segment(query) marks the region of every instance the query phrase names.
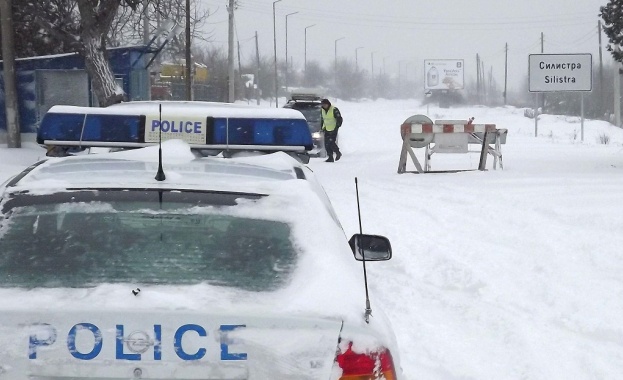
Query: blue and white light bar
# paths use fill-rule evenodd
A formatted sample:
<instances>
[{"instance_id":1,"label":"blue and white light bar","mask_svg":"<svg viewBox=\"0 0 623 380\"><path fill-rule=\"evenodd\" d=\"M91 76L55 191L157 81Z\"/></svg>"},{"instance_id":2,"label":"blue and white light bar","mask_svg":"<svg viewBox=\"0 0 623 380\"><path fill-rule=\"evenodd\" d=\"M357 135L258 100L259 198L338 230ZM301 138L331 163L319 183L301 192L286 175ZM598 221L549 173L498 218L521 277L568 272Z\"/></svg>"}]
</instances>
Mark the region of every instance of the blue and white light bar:
<instances>
[{"instance_id":1,"label":"blue and white light bar","mask_svg":"<svg viewBox=\"0 0 623 380\"><path fill-rule=\"evenodd\" d=\"M303 152L313 149L313 141L305 118L299 111L282 108L266 108L207 102L170 102L142 101L119 104L104 108L68 106L53 106L42 119L37 136L37 143L48 146L84 147L137 148L156 144L161 140L180 139L188 143L193 149L248 150Z\"/></svg>"}]
</instances>

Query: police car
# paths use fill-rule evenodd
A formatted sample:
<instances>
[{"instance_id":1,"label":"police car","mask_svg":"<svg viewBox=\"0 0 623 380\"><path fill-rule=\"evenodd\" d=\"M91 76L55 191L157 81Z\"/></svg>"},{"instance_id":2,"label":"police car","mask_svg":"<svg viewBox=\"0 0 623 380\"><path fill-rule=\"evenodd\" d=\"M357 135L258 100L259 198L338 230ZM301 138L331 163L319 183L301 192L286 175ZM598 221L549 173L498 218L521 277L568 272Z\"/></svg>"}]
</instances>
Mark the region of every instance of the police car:
<instances>
[{"instance_id":1,"label":"police car","mask_svg":"<svg viewBox=\"0 0 623 380\"><path fill-rule=\"evenodd\" d=\"M358 234L347 240L328 199L309 168L284 151L245 157L202 156L188 143L176 138L139 149L51 158L33 164L0 187L0 379L390 379L401 378L399 358L390 324L379 309L372 312L366 284L365 265L391 258L390 243L382 236ZM149 131L140 131L124 143L138 143ZM56 142L70 143L75 136L63 136L59 131ZM96 133L84 121L80 135ZM64 113L55 110L56 126ZM67 116L85 110L68 109ZM98 145L94 137L88 145Z\"/></svg>"},{"instance_id":2,"label":"police car","mask_svg":"<svg viewBox=\"0 0 623 380\"><path fill-rule=\"evenodd\" d=\"M293 93L287 103L282 107L297 110L302 113L307 121L312 137L314 146L310 154L313 156L326 157L326 150L324 146L324 135L321 130L321 97L314 93Z\"/></svg>"}]
</instances>

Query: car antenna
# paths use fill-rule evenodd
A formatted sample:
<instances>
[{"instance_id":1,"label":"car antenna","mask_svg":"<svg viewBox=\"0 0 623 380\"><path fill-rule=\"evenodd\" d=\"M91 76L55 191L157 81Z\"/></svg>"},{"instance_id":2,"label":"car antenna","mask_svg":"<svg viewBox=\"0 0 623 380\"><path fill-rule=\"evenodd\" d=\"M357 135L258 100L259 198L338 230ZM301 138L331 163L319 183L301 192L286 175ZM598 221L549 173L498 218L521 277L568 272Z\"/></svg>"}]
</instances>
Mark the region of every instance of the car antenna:
<instances>
[{"instance_id":1,"label":"car antenna","mask_svg":"<svg viewBox=\"0 0 623 380\"><path fill-rule=\"evenodd\" d=\"M159 104L159 164L157 173L155 179L158 181L164 181L166 178L165 174L163 170L162 159L162 147L161 149L162 141L162 106L163 105Z\"/></svg>"},{"instance_id":2,"label":"car antenna","mask_svg":"<svg viewBox=\"0 0 623 380\"><path fill-rule=\"evenodd\" d=\"M359 249L362 257L363 268L365 289L366 297L366 307L364 317L366 323L369 323L369 318L372 313L369 296L368 287L365 254L363 248L360 247ZM359 196L358 187L358 181L356 176L355 178L357 206L359 225L359 231L361 236L363 234L362 229L361 217Z\"/></svg>"}]
</instances>

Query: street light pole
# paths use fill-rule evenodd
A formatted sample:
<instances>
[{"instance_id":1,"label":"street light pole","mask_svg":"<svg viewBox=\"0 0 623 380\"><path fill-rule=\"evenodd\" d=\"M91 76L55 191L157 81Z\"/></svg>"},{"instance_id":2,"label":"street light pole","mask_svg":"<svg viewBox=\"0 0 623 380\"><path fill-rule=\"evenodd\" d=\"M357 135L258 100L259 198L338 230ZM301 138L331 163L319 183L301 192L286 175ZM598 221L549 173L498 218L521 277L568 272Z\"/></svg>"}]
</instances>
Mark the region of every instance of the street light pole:
<instances>
[{"instance_id":1,"label":"street light pole","mask_svg":"<svg viewBox=\"0 0 623 380\"><path fill-rule=\"evenodd\" d=\"M336 88L336 92L337 90L337 42L345 38L346 37L343 37L336 39L334 45L335 62L334 65L334 84Z\"/></svg>"},{"instance_id":2,"label":"street light pole","mask_svg":"<svg viewBox=\"0 0 623 380\"><path fill-rule=\"evenodd\" d=\"M356 71L358 74L358 50L363 48L362 45L361 47L357 47L355 50L356 66Z\"/></svg>"},{"instance_id":3,"label":"street light pole","mask_svg":"<svg viewBox=\"0 0 623 380\"><path fill-rule=\"evenodd\" d=\"M402 96L402 87L403 89L402 80L402 73L401 66L402 68L402 63L406 61L402 60L398 62L398 95L401 96Z\"/></svg>"},{"instance_id":4,"label":"street light pole","mask_svg":"<svg viewBox=\"0 0 623 380\"><path fill-rule=\"evenodd\" d=\"M285 88L287 92L288 90L288 39L288 16L290 16L299 13L298 10L297 12L293 12L286 15L285 18L285 26L286 30L285 35L285 53L286 57L285 64L286 62L285 81Z\"/></svg>"},{"instance_id":5,"label":"street light pole","mask_svg":"<svg viewBox=\"0 0 623 380\"><path fill-rule=\"evenodd\" d=\"M408 75L409 69L410 64L414 67L413 74L413 83L415 83L417 78L415 69L417 63L414 59L413 61L409 61L406 63L405 72L405 81L407 84L407 89L410 89L415 88L415 86L411 86L409 83L409 73ZM412 90L408 90L410 91L407 91L407 96L409 96L411 91Z\"/></svg>"},{"instance_id":6,"label":"street light pole","mask_svg":"<svg viewBox=\"0 0 623 380\"><path fill-rule=\"evenodd\" d=\"M278 80L277 57L277 53L276 34L276 30L275 9L275 5L278 1L279 2L283 0L277 0L273 2L273 14L274 48L274 70L275 78L274 76L275 98L275 103L277 109L278 107Z\"/></svg>"},{"instance_id":7,"label":"street light pole","mask_svg":"<svg viewBox=\"0 0 623 380\"><path fill-rule=\"evenodd\" d=\"M374 51L372 51L371 54L371 74L372 92L372 97L375 98L376 96L376 88L374 74Z\"/></svg>"},{"instance_id":8,"label":"street light pole","mask_svg":"<svg viewBox=\"0 0 623 380\"><path fill-rule=\"evenodd\" d=\"M371 77L374 78L374 52L375 51L371 52Z\"/></svg>"},{"instance_id":9,"label":"street light pole","mask_svg":"<svg viewBox=\"0 0 623 380\"><path fill-rule=\"evenodd\" d=\"M304 70L306 74L307 62L307 29L312 27L316 25L317 24L313 24L306 27L305 28L305 41L304 46L305 46L304 65Z\"/></svg>"}]
</instances>

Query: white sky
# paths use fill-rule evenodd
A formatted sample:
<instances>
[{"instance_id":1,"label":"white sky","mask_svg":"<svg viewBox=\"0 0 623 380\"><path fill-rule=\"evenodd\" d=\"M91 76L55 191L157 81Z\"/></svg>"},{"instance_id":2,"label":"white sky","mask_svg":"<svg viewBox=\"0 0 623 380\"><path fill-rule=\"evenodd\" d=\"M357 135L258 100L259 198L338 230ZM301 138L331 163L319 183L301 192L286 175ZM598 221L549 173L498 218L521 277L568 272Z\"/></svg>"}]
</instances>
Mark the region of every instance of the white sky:
<instances>
[{"instance_id":1,"label":"white sky","mask_svg":"<svg viewBox=\"0 0 623 380\"><path fill-rule=\"evenodd\" d=\"M599 65L597 28L599 7L606 4L607 0L587 0L577 1L553 0L543 1L535 0L513 1L474 0L465 2L453 0L427 1L396 0L392 1L350 0L317 0L309 2L282 0L276 4L277 58L285 62L286 14L299 12L288 17L288 60L300 69L304 66L305 48L305 26L316 25L307 29L307 60L319 60L325 68L331 68L335 60L336 40L345 37L337 43L337 59L349 59L354 63L356 57L359 68L371 71L373 61L375 73L382 69L388 73L399 74L422 81L423 59L464 59L466 68L465 78L469 82L476 77L476 53L484 60L487 76L492 68L494 78L503 88L504 78L505 44L508 43L508 75L509 91L516 89L527 76L528 54L541 53L541 33L544 33L544 52L565 54L578 53L592 53L594 68ZM254 34L258 32L261 56L274 57L272 0L238 0L239 6L235 13L237 38L240 42L243 63L255 58ZM227 0L200 0L215 13L208 21L206 30L213 32L213 44L227 50ZM604 63L610 62L610 54L604 49L607 42L604 34L602 39Z\"/></svg>"},{"instance_id":2,"label":"white sky","mask_svg":"<svg viewBox=\"0 0 623 380\"><path fill-rule=\"evenodd\" d=\"M327 191L348 236L359 231L354 178L358 177L363 231L389 236L395 255L389 262L368 265L373 315L383 309L394 325L406 379L452 380L479 379L617 379L623 371L623 297L623 234L623 130L602 121L585 120L582 143L580 118L544 115L540 121L536 138L534 120L524 117L522 108L443 108L420 106L417 101L382 101L362 103L336 102L345 119L339 141L344 157L331 165L315 158L309 164ZM486 171L419 175L396 173L401 144L399 125L412 114L427 114L433 119L463 119L473 116L476 123L494 123L509 130L507 144L502 147L505 170L491 170L491 157ZM35 161L44 152L28 142L23 150L0 147L0 182ZM432 170L477 168L479 153L432 155ZM606 145L598 142L606 136L611 141ZM415 151L422 161L422 150ZM407 169L415 170L410 160Z\"/></svg>"}]
</instances>

